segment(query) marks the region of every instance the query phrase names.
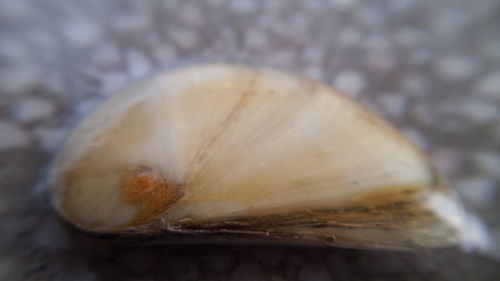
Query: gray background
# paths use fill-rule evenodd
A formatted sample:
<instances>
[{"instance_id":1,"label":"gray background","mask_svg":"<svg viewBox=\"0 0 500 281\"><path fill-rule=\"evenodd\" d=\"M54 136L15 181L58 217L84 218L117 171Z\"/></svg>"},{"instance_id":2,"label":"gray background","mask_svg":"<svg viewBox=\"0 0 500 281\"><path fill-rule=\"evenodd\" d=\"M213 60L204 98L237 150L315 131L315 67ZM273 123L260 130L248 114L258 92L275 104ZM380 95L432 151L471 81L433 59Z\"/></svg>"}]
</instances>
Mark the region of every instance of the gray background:
<instances>
[{"instance_id":1,"label":"gray background","mask_svg":"<svg viewBox=\"0 0 500 281\"><path fill-rule=\"evenodd\" d=\"M494 280L500 277L500 262L494 256L500 252L499 184L500 176L500 1L493 0L414 0L332 0L284 1L216 0L198 1L0 0L0 279L5 280ZM50 160L75 122L98 102L126 84L164 69L186 64L216 61L242 62L285 69L314 78L335 86L386 118L429 154L436 164L462 196L469 209L479 215L489 228L494 241L487 254L467 253L455 248L414 253L301 247L240 246L177 246L125 247L102 242L71 231L59 222L47 202L45 172Z\"/></svg>"}]
</instances>

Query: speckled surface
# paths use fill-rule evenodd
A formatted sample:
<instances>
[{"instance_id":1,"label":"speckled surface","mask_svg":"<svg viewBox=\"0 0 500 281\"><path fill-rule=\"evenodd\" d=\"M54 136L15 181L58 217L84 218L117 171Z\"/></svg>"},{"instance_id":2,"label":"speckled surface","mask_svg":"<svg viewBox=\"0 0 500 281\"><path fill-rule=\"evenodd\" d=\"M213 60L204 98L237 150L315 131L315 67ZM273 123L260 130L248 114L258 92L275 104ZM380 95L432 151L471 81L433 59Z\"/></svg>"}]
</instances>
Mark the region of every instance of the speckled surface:
<instances>
[{"instance_id":1,"label":"speckled surface","mask_svg":"<svg viewBox=\"0 0 500 281\"><path fill-rule=\"evenodd\" d=\"M398 0L390 1L332 0L286 1L216 0L198 1L0 0L0 190L0 279L5 280L494 280L500 277L500 262L492 256L500 256L500 203L500 74L500 1L496 0ZM494 240L488 254L466 253L459 249L447 249L415 253L299 247L193 245L178 246L124 247L88 238L61 225L48 204L44 188L44 174L46 167L67 133L79 118L99 101L126 84L161 70L185 64L215 61L238 62L275 67L305 75L335 86L386 118L426 151L463 197L468 207L485 221Z\"/></svg>"}]
</instances>

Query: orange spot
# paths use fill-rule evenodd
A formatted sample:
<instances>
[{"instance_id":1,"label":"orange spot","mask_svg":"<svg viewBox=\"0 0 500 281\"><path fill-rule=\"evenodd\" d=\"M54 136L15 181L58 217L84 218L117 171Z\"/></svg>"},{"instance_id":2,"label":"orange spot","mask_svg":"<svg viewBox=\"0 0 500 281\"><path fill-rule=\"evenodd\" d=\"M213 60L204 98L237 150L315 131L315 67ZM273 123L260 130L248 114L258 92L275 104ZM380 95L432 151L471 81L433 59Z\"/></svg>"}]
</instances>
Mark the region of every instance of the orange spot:
<instances>
[{"instance_id":1,"label":"orange spot","mask_svg":"<svg viewBox=\"0 0 500 281\"><path fill-rule=\"evenodd\" d=\"M145 166L142 166L138 168L126 173L122 179L120 189L121 187L121 194L124 201L138 208L138 212L131 224L137 224L149 221L155 218L165 210L171 197L171 192L167 182L162 176L159 171L153 168Z\"/></svg>"}]
</instances>

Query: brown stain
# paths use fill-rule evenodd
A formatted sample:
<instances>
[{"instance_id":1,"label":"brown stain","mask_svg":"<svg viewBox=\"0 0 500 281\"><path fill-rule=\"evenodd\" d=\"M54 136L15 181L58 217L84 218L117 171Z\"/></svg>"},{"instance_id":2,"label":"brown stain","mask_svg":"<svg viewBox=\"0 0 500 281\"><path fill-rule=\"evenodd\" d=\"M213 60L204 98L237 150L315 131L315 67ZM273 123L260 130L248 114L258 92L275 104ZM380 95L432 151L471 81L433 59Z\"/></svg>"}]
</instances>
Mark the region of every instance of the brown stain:
<instances>
[{"instance_id":1,"label":"brown stain","mask_svg":"<svg viewBox=\"0 0 500 281\"><path fill-rule=\"evenodd\" d=\"M411 227L419 227L434 223L439 219L427 209L423 203L430 195L428 190L423 190L420 186L407 186L394 186L375 191L367 192L362 196L351 198L343 205L328 209L292 210L281 213L265 215L229 217L222 220L194 221L182 222L180 228L213 230L220 229L243 230L278 231L282 228L293 227L315 228L332 227L352 228L401 229Z\"/></svg>"},{"instance_id":2,"label":"brown stain","mask_svg":"<svg viewBox=\"0 0 500 281\"><path fill-rule=\"evenodd\" d=\"M168 204L173 198L171 188L168 183L158 170L147 166L141 166L126 173L122 178L120 185L120 194L123 200L123 201L136 207L138 211L134 219L128 224L133 225L149 221L155 218L160 214L165 211L169 204Z\"/></svg>"}]
</instances>

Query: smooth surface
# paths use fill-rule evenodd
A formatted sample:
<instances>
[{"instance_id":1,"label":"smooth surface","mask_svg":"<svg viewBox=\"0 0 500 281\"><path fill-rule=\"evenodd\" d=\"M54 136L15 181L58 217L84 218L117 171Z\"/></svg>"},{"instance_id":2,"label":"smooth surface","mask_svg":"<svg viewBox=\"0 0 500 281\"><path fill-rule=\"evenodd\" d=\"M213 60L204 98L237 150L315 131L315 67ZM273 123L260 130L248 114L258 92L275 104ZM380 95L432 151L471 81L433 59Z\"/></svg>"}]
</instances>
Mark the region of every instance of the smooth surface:
<instances>
[{"instance_id":1,"label":"smooth surface","mask_svg":"<svg viewBox=\"0 0 500 281\"><path fill-rule=\"evenodd\" d=\"M139 227L159 231L206 232L215 237L220 234L265 234L262 239L304 242L325 240L334 245L367 248L403 248L440 247L464 243L464 232L481 231L468 223L467 216L456 196L449 190L439 174L418 149L383 121L343 95L321 83L281 71L237 65L212 64L192 66L159 74L127 88L102 104L75 129L60 152L51 170L52 195L55 206L62 216L77 227L88 231L118 233ZM226 238L227 243L238 243L238 237Z\"/></svg>"}]
</instances>

